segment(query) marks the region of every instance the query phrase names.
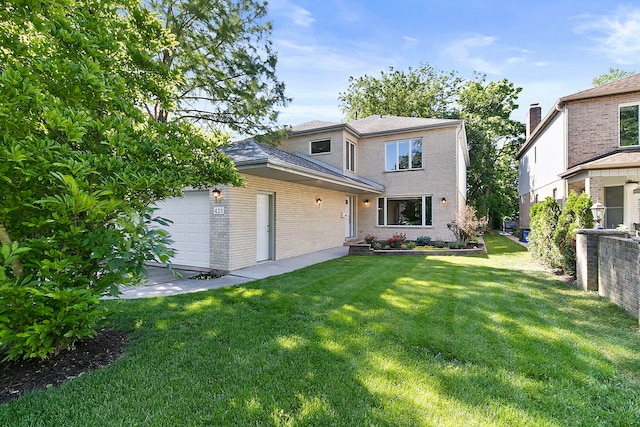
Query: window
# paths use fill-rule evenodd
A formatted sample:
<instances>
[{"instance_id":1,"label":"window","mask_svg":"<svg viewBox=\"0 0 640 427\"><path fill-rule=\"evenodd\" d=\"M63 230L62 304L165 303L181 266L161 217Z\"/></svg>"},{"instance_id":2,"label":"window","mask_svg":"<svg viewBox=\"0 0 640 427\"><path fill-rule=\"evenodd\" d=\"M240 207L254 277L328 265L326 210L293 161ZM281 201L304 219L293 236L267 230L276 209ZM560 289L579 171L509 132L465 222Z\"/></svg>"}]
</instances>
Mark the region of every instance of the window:
<instances>
[{"instance_id":1,"label":"window","mask_svg":"<svg viewBox=\"0 0 640 427\"><path fill-rule=\"evenodd\" d=\"M621 106L619 118L620 122L620 140L619 142L620 146L635 146L639 144L639 127L640 123L639 118L639 105L630 105L628 106Z\"/></svg>"},{"instance_id":2,"label":"window","mask_svg":"<svg viewBox=\"0 0 640 427\"><path fill-rule=\"evenodd\" d=\"M312 141L311 144L311 154L315 154L328 153L331 151L331 141L329 140L322 140L320 141Z\"/></svg>"},{"instance_id":3,"label":"window","mask_svg":"<svg viewBox=\"0 0 640 427\"><path fill-rule=\"evenodd\" d=\"M433 224L432 219L432 196L420 196L416 197L394 198L378 198L378 226L392 226L417 227L430 226Z\"/></svg>"},{"instance_id":4,"label":"window","mask_svg":"<svg viewBox=\"0 0 640 427\"><path fill-rule=\"evenodd\" d=\"M385 164L385 171L392 171L418 169L422 168L422 141L421 137L416 139L388 142L386 143L385 152L386 157Z\"/></svg>"},{"instance_id":5,"label":"window","mask_svg":"<svg viewBox=\"0 0 640 427\"><path fill-rule=\"evenodd\" d=\"M349 141L347 141L346 146L346 153L345 157L346 163L346 169L350 171L355 172L355 158L356 148L355 144Z\"/></svg>"},{"instance_id":6,"label":"window","mask_svg":"<svg viewBox=\"0 0 640 427\"><path fill-rule=\"evenodd\" d=\"M615 229L624 222L624 187L622 186L604 187L605 204L606 208L605 217L605 228L610 229Z\"/></svg>"}]
</instances>

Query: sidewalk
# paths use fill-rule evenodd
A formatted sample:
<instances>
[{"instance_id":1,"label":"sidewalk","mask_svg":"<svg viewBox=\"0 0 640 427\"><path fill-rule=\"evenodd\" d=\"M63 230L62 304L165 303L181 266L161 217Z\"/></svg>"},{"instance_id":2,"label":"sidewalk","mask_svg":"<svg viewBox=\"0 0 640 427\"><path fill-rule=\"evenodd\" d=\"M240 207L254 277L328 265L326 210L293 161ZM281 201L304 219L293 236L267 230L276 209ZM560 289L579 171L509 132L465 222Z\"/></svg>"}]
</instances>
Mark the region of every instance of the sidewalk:
<instances>
[{"instance_id":1,"label":"sidewalk","mask_svg":"<svg viewBox=\"0 0 640 427\"><path fill-rule=\"evenodd\" d=\"M177 295L178 294L203 291L242 284L261 279L286 273L329 260L338 258L348 255L349 246L341 246L330 249L276 261L269 261L263 262L254 267L233 271L227 275L219 278L203 280L189 279L189 277L197 275L201 270L175 269L183 275L182 280L165 268L160 266L148 266L149 277L146 284L139 286L123 288L120 298L127 299Z\"/></svg>"}]
</instances>

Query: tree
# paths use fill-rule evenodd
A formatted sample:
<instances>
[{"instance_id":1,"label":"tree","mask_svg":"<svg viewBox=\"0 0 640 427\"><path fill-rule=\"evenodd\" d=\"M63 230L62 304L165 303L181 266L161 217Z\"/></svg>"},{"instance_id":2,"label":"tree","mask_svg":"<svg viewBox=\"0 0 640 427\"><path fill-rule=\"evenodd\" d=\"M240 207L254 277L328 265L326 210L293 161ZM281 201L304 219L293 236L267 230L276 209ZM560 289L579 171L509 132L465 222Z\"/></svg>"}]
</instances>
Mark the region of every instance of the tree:
<instances>
[{"instance_id":1,"label":"tree","mask_svg":"<svg viewBox=\"0 0 640 427\"><path fill-rule=\"evenodd\" d=\"M502 220L508 217L514 217L518 212L517 167L515 155L523 140L524 124L510 119L511 114L517 107L516 101L521 90L505 79L495 82L486 82L486 76L480 76L474 80L466 82L461 89L457 103L460 109L459 117L465 120L468 133L467 137L470 154L470 167L468 173L468 203L475 207L478 213L490 219L493 227L499 227Z\"/></svg>"},{"instance_id":2,"label":"tree","mask_svg":"<svg viewBox=\"0 0 640 427\"><path fill-rule=\"evenodd\" d=\"M517 106L516 101L521 90L505 79L497 82L487 82L485 75L477 75L473 81L464 81L454 72L445 73L424 64L417 69L409 68L407 72L394 70L391 66L388 72L381 72L380 77L366 76L355 78L350 76L348 89L339 95L342 110L349 119L377 114L418 117L459 118L465 120L470 153L470 166L468 172L468 203L476 209L478 214L492 219L495 227L503 218L516 216L518 208L517 187L517 165L515 161L515 154L523 141L524 125L510 119L510 115Z\"/></svg>"},{"instance_id":3,"label":"tree","mask_svg":"<svg viewBox=\"0 0 640 427\"><path fill-rule=\"evenodd\" d=\"M609 68L608 73L603 74L596 77L592 79L592 83L594 87L598 86L618 80L634 75L636 71L627 71L619 69Z\"/></svg>"},{"instance_id":4,"label":"tree","mask_svg":"<svg viewBox=\"0 0 640 427\"><path fill-rule=\"evenodd\" d=\"M177 71L185 77L179 83L175 99L177 108L170 111L158 103L148 104L147 112L158 121L165 122L170 119L189 119L211 129L227 129L244 134L268 132L277 119L278 113L276 107L286 105L290 100L284 96L284 84L277 80L275 72L277 58L269 39L271 24L263 19L267 12L266 3L250 0L151 0L150 6L163 17L165 28L174 34L178 45L168 46L161 51L161 62L168 70Z\"/></svg>"},{"instance_id":5,"label":"tree","mask_svg":"<svg viewBox=\"0 0 640 427\"><path fill-rule=\"evenodd\" d=\"M413 117L438 117L443 118L451 116L452 108L463 81L454 72L444 73L426 64L422 64L416 69L409 67L407 72L396 70L391 66L386 74L383 70L380 77L366 76L355 78L350 76L348 89L344 92L339 94L338 98L341 102L341 108L349 120L365 117L376 114L382 114Z\"/></svg>"},{"instance_id":6,"label":"tree","mask_svg":"<svg viewBox=\"0 0 640 427\"><path fill-rule=\"evenodd\" d=\"M242 180L227 157L217 147L227 139L221 132L209 136L185 121L161 122L150 119L144 111L146 104L155 103L170 112L181 73L158 62L156 54L175 45L175 41L151 12L134 0L104 0L89 2L77 0L52 0L45 2L18 0L0 5L0 182L4 185L0 197L0 351L6 348L8 357L43 357L73 345L75 340L92 335L102 314L98 308L99 296L118 293L118 285L137 283L144 272L144 262L151 259L167 261L167 233L151 227L150 203L179 194L184 186L203 187L224 183L237 184Z\"/></svg>"}]
</instances>

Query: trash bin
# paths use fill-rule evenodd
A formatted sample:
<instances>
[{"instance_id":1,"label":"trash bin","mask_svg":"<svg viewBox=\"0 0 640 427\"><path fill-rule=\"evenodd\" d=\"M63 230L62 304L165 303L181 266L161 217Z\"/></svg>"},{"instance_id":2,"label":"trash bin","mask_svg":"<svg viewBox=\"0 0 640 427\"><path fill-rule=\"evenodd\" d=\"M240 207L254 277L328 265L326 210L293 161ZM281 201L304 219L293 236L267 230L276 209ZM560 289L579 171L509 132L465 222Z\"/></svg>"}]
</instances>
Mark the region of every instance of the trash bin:
<instances>
[{"instance_id":1,"label":"trash bin","mask_svg":"<svg viewBox=\"0 0 640 427\"><path fill-rule=\"evenodd\" d=\"M530 230L531 229L521 229L521 236L520 241L526 243L528 243L528 237Z\"/></svg>"}]
</instances>

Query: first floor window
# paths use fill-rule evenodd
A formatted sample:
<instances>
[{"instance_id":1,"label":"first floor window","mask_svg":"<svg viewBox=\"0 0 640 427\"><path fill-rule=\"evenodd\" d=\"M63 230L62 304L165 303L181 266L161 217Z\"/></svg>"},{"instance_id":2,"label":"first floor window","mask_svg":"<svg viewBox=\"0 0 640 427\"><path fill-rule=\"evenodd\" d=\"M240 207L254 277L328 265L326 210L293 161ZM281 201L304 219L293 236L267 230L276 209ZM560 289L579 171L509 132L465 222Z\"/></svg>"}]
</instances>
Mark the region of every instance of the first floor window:
<instances>
[{"instance_id":1,"label":"first floor window","mask_svg":"<svg viewBox=\"0 0 640 427\"><path fill-rule=\"evenodd\" d=\"M620 146L635 146L639 144L640 129L639 110L639 105L630 105L628 106L621 106L619 118L620 128L619 142Z\"/></svg>"},{"instance_id":2,"label":"first floor window","mask_svg":"<svg viewBox=\"0 0 640 427\"><path fill-rule=\"evenodd\" d=\"M378 199L378 226L400 226L411 227L430 226L433 224L432 217L432 196L419 196L415 197L387 197Z\"/></svg>"}]
</instances>

